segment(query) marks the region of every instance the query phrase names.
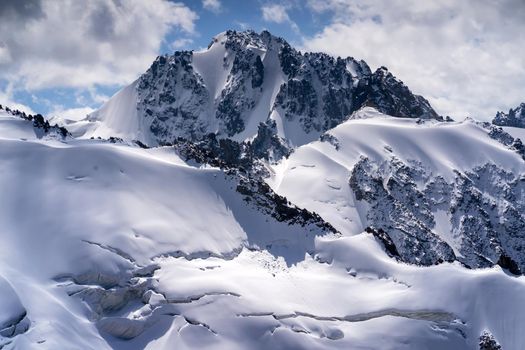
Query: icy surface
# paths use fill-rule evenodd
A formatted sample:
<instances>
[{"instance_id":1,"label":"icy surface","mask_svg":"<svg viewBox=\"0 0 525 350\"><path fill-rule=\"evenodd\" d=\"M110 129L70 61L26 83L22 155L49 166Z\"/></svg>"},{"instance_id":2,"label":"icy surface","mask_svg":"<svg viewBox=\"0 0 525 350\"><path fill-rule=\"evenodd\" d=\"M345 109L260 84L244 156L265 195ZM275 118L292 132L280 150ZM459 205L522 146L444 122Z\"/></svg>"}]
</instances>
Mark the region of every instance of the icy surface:
<instances>
[{"instance_id":1,"label":"icy surface","mask_svg":"<svg viewBox=\"0 0 525 350\"><path fill-rule=\"evenodd\" d=\"M321 232L277 219L255 205L250 205L237 189L236 174L182 159L170 146L144 150L131 143L39 137L30 122L0 112L0 227L0 311L0 346L10 348L133 349L269 349L363 349L478 349L480 336L488 332L505 349L521 349L525 336L520 330L525 324L525 280L497 267L468 270L457 261L428 267L405 264L388 256L380 242L371 234L363 233L371 203L356 199L348 181L354 168L364 154L373 162L390 161L393 153L414 172L417 160L431 173L453 181L455 170L466 172L490 161L515 174L523 174L523 161L518 154L486 135L488 131L473 122L450 124L386 118L369 109L354 118L329 132L334 137L300 147L287 159L270 169L274 172L267 180L293 203L317 212L342 233ZM440 208L435 214L435 229L453 247L456 237L446 232L451 228L448 213ZM415 190L424 185L424 179L413 175Z\"/></svg>"}]
</instances>

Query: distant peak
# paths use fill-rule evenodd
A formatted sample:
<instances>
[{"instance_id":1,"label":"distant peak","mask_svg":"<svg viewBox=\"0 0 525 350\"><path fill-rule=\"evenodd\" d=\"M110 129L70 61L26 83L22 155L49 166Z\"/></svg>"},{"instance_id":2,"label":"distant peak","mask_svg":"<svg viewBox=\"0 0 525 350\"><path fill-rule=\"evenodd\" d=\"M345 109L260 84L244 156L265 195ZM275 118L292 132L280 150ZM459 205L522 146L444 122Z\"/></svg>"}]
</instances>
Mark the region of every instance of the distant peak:
<instances>
[{"instance_id":1,"label":"distant peak","mask_svg":"<svg viewBox=\"0 0 525 350\"><path fill-rule=\"evenodd\" d=\"M525 128L525 103L521 103L519 106L513 109L510 109L508 113L498 112L492 122L494 124L500 126L507 126L514 127Z\"/></svg>"}]
</instances>

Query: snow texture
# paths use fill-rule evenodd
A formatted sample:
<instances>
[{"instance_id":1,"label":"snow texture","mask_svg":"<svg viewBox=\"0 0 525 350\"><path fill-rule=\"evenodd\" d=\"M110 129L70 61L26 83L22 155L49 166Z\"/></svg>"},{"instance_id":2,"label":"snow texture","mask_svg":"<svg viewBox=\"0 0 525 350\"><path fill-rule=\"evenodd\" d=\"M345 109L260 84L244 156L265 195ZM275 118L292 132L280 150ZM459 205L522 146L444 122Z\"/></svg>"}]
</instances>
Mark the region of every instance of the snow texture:
<instances>
[{"instance_id":1,"label":"snow texture","mask_svg":"<svg viewBox=\"0 0 525 350\"><path fill-rule=\"evenodd\" d=\"M525 236L525 151L516 126L500 127L468 119L462 122L443 121L423 98L415 95L383 68L372 73L365 62L313 53L300 53L280 38L264 33L226 31L214 38L207 50L159 57L145 74L84 120L67 122L63 129L42 118L0 108L0 349L490 349L521 350L525 341Z\"/></svg>"}]
</instances>

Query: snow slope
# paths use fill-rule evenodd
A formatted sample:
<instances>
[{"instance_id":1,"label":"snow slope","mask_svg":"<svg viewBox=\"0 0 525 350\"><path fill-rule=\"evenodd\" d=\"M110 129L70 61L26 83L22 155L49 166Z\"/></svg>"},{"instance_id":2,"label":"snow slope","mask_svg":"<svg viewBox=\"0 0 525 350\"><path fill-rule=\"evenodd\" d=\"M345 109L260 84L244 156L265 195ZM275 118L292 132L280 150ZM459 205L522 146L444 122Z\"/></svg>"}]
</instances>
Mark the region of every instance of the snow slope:
<instances>
[{"instance_id":1,"label":"snow slope","mask_svg":"<svg viewBox=\"0 0 525 350\"><path fill-rule=\"evenodd\" d=\"M231 64L232 60L228 60L229 64L225 65L224 63L229 54L225 47L225 43L227 39L225 33L220 33L214 38L214 42L208 49L193 53L192 58L193 69L203 78L205 86L206 86L212 103L218 98L227 81L229 73L231 69Z\"/></svg>"},{"instance_id":2,"label":"snow slope","mask_svg":"<svg viewBox=\"0 0 525 350\"><path fill-rule=\"evenodd\" d=\"M524 174L525 164L519 155L487 136L487 131L471 120L456 123L429 121L419 124L417 120L390 117L379 113L372 108L367 107L354 114L352 118L328 132L334 139L333 143L317 141L298 148L291 156L273 167L273 173L268 182L276 192L283 195L293 202L319 214L343 233L354 234L359 233L369 224L363 219L367 209L356 202L348 182L352 170L361 157L367 157L377 163L387 162L393 155L404 162L422 164L430 174L439 175L450 181L455 177L455 171L465 172L486 163L493 163L514 174Z\"/></svg>"},{"instance_id":3,"label":"snow slope","mask_svg":"<svg viewBox=\"0 0 525 350\"><path fill-rule=\"evenodd\" d=\"M38 136L30 122L0 112L0 240L0 345L7 349L173 349L332 349L478 349L478 336L487 329L505 349L522 349L525 337L519 330L525 326L525 278L512 276L498 266L470 271L457 262L425 267L404 264L390 258L372 235L363 233L365 208L354 199L347 183L351 168L363 153L376 160L387 159L392 151L408 160L419 160L446 177L452 177L452 168L468 169L487 159L521 174L524 166L517 155L490 138L476 123L436 124L380 117L370 109L329 132L338 140L311 143L296 150L291 157L275 167L271 185L300 206L317 211L343 234L320 234L300 226L281 222L249 205L235 189L235 179L221 170L184 161L169 147L143 149L124 143L113 143L97 140L60 139Z\"/></svg>"},{"instance_id":4,"label":"snow slope","mask_svg":"<svg viewBox=\"0 0 525 350\"><path fill-rule=\"evenodd\" d=\"M98 137L107 138L111 136L132 140L134 139L146 141L143 128L144 120L140 118L137 112L137 85L138 81L135 81L118 92L98 110L90 114L87 118L68 127L74 132L87 138L92 137ZM96 124L91 126L90 122ZM79 133L76 129L81 129Z\"/></svg>"}]
</instances>

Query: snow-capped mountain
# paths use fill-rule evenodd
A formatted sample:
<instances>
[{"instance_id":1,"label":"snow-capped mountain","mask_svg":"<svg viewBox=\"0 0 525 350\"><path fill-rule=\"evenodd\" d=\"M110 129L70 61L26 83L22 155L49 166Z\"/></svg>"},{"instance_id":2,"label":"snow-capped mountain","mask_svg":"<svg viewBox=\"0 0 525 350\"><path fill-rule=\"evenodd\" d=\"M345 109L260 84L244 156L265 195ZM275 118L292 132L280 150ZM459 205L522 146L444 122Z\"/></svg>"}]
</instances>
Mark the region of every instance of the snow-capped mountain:
<instances>
[{"instance_id":1,"label":"snow-capped mountain","mask_svg":"<svg viewBox=\"0 0 525 350\"><path fill-rule=\"evenodd\" d=\"M424 98L415 95L383 67L374 72L361 60L335 58L319 53L302 53L269 33L227 31L215 37L207 50L159 57L145 74L84 120L54 127L41 115L32 116L0 107L0 349L198 349L522 349L525 342L525 236L525 147L521 141L524 129L466 120L458 123L440 118Z\"/></svg>"},{"instance_id":2,"label":"snow-capped mountain","mask_svg":"<svg viewBox=\"0 0 525 350\"><path fill-rule=\"evenodd\" d=\"M353 58L335 58L322 53L302 53L294 49L284 40L264 31L259 34L252 31L239 32L227 31L215 37L206 50L201 52L179 51L173 54L158 57L146 73L111 99L99 110L90 115L88 120L102 124L91 132L89 136L135 138L149 145L170 144L175 138L200 139L211 132L222 138L230 138L237 141L247 140L256 136L261 125L273 132L291 146L299 146L316 139L324 132L338 125L363 106L375 106L380 112L399 117L433 119L440 118L423 97L412 94L408 88L383 67L373 73L364 61L358 61Z\"/></svg>"},{"instance_id":3,"label":"snow-capped mountain","mask_svg":"<svg viewBox=\"0 0 525 350\"><path fill-rule=\"evenodd\" d=\"M516 127L521 128L525 128L525 103L521 103L520 106L513 109L510 109L508 113L498 112L493 120L493 124L500 126Z\"/></svg>"}]
</instances>

